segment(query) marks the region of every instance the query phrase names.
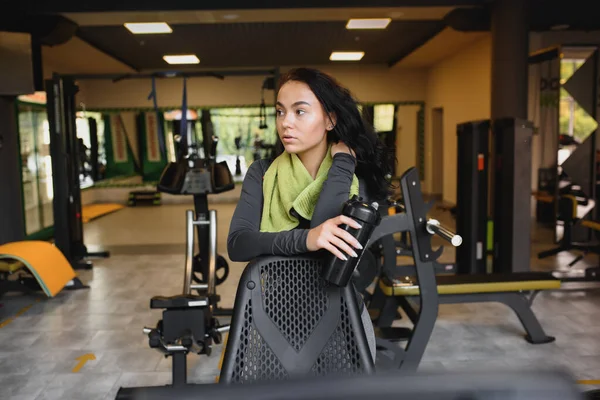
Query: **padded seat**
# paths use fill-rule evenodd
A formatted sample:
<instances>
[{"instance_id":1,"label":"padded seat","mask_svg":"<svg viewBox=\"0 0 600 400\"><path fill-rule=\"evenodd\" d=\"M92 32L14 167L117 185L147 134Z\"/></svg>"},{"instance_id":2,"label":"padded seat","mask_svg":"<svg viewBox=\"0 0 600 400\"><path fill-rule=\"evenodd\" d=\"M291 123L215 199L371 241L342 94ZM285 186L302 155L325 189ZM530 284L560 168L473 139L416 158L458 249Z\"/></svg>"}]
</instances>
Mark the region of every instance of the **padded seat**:
<instances>
[{"instance_id":1,"label":"padded seat","mask_svg":"<svg viewBox=\"0 0 600 400\"><path fill-rule=\"evenodd\" d=\"M374 371L374 361L371 355L354 290L351 285L341 288L327 284L321 277L322 260L309 256L284 257L269 256L254 260L248 264L241 277L235 299L234 314L232 320L219 382L224 384L245 383L268 380L283 380L300 376L320 376L332 374L352 374L369 373Z\"/></svg>"},{"instance_id":2,"label":"padded seat","mask_svg":"<svg viewBox=\"0 0 600 400\"><path fill-rule=\"evenodd\" d=\"M532 273L492 274L456 275L440 275L436 277L439 295L452 294L487 293L509 292L532 291L555 289L559 289L561 285L561 281L548 273L530 272ZM411 280L397 280L391 281L386 276L379 280L379 285L384 294L388 296L418 296L420 290L418 284Z\"/></svg>"},{"instance_id":3,"label":"padded seat","mask_svg":"<svg viewBox=\"0 0 600 400\"><path fill-rule=\"evenodd\" d=\"M151 309L172 309L183 308L200 307L205 306L209 303L205 296L185 295L175 295L173 296L156 296L151 299L150 306Z\"/></svg>"}]
</instances>

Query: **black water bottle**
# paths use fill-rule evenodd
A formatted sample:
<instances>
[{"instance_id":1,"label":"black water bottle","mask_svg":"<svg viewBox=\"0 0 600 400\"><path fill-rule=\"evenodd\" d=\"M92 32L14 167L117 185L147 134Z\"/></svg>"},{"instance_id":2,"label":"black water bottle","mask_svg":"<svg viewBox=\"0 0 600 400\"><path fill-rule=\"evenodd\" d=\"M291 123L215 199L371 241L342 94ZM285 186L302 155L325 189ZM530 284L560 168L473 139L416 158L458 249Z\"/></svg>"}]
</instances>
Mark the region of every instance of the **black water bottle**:
<instances>
[{"instance_id":1,"label":"black water bottle","mask_svg":"<svg viewBox=\"0 0 600 400\"><path fill-rule=\"evenodd\" d=\"M355 220L362 226L359 230L342 223L339 227L348 232L359 241L363 248L362 250L356 249L350 244L359 257L353 257L340 250L347 258L347 260L343 260L330 253L322 269L322 277L327 281L337 286L342 287L347 285L367 246L370 237L375 228L381 222L381 217L378 212L378 203L366 204L362 198L355 195L344 204L342 214Z\"/></svg>"}]
</instances>

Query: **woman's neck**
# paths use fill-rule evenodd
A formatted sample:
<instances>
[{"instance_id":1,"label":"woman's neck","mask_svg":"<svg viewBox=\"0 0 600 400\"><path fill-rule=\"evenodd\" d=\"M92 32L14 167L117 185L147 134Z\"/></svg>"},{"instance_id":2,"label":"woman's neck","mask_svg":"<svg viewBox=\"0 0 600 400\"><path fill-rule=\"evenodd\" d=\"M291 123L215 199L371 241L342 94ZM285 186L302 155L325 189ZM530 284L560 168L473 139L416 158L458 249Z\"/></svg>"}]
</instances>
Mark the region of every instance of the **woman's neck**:
<instances>
[{"instance_id":1,"label":"woman's neck","mask_svg":"<svg viewBox=\"0 0 600 400\"><path fill-rule=\"evenodd\" d=\"M320 145L314 148L297 155L313 179L316 179L317 174L320 167L326 155L329 148L326 141L324 145Z\"/></svg>"}]
</instances>

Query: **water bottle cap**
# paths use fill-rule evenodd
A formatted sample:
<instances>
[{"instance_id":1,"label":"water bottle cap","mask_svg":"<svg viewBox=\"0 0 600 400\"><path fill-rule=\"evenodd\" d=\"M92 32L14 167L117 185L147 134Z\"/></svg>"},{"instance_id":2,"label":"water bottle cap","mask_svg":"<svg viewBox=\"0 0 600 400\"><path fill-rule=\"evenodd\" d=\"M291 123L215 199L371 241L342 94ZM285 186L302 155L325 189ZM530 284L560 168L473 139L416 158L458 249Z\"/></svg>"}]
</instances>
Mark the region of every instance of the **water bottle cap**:
<instances>
[{"instance_id":1,"label":"water bottle cap","mask_svg":"<svg viewBox=\"0 0 600 400\"><path fill-rule=\"evenodd\" d=\"M352 218L359 221L371 224L378 224L380 220L381 216L377 210L378 204L374 203L371 205L362 201L363 200L355 196L346 202L343 209L343 214Z\"/></svg>"}]
</instances>

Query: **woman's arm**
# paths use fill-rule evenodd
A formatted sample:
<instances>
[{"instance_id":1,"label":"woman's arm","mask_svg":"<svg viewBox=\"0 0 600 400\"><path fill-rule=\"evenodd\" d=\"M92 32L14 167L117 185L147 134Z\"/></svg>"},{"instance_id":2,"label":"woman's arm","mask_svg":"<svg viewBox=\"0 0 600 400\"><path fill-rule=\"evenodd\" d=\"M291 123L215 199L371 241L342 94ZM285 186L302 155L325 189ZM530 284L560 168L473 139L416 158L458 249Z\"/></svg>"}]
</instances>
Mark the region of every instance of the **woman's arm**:
<instances>
[{"instance_id":1,"label":"woman's arm","mask_svg":"<svg viewBox=\"0 0 600 400\"><path fill-rule=\"evenodd\" d=\"M248 170L243 183L241 195L232 218L227 242L229 258L233 261L249 261L256 257L263 255L293 255L307 252L307 241L308 229L297 229L280 232L260 232L260 226L263 203L262 180L263 180L262 161L255 161Z\"/></svg>"},{"instance_id":2,"label":"woman's arm","mask_svg":"<svg viewBox=\"0 0 600 400\"><path fill-rule=\"evenodd\" d=\"M336 217L341 214L343 204L349 199L349 195L355 169L356 161L354 157L350 154L341 152L334 155L332 165L328 173L328 177L324 183L322 189L319 199L315 207L311 221L311 228L318 226L327 220Z\"/></svg>"}]
</instances>

